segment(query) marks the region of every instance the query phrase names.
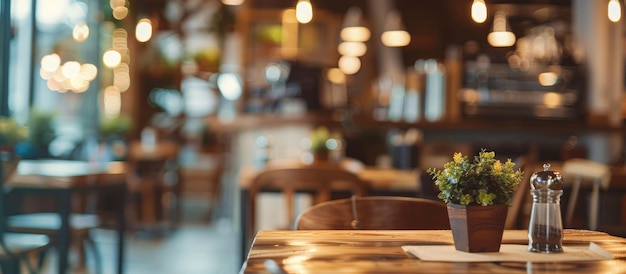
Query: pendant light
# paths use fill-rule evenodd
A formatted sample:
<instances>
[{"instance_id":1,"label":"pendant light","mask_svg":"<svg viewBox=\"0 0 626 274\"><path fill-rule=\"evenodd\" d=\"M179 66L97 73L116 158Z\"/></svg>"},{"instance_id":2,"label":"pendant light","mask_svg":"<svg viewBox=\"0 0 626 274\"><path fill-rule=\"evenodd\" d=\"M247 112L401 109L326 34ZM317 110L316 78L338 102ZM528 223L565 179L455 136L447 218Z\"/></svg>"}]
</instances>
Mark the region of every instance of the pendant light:
<instances>
[{"instance_id":1,"label":"pendant light","mask_svg":"<svg viewBox=\"0 0 626 274\"><path fill-rule=\"evenodd\" d=\"M484 0L474 0L471 7L471 17L474 22L479 23L483 23L486 21L487 15L487 8L485 3Z\"/></svg>"},{"instance_id":2,"label":"pendant light","mask_svg":"<svg viewBox=\"0 0 626 274\"><path fill-rule=\"evenodd\" d=\"M347 12L344 20L340 34L341 40L349 42L365 42L370 39L371 33L369 29L365 25L363 21L361 9L357 7L351 7Z\"/></svg>"},{"instance_id":3,"label":"pendant light","mask_svg":"<svg viewBox=\"0 0 626 274\"><path fill-rule=\"evenodd\" d=\"M608 17L610 21L615 22L619 22L621 18L621 5L619 1L620 0L610 0L608 4Z\"/></svg>"},{"instance_id":4,"label":"pendant light","mask_svg":"<svg viewBox=\"0 0 626 274\"><path fill-rule=\"evenodd\" d=\"M313 11L311 2L308 0L298 0L296 7L296 17L299 23L304 24L308 23L312 20L313 16Z\"/></svg>"},{"instance_id":5,"label":"pendant light","mask_svg":"<svg viewBox=\"0 0 626 274\"><path fill-rule=\"evenodd\" d=\"M410 43L411 37L409 33L405 30L402 21L400 13L396 11L392 11L388 13L385 23L384 31L381 36L382 43L388 47L402 47L407 45Z\"/></svg>"},{"instance_id":6,"label":"pendant light","mask_svg":"<svg viewBox=\"0 0 626 274\"><path fill-rule=\"evenodd\" d=\"M494 21L492 31L488 34L487 39L489 44L494 47L509 47L514 45L516 41L515 35L510 29L505 13L499 10L494 16Z\"/></svg>"}]
</instances>

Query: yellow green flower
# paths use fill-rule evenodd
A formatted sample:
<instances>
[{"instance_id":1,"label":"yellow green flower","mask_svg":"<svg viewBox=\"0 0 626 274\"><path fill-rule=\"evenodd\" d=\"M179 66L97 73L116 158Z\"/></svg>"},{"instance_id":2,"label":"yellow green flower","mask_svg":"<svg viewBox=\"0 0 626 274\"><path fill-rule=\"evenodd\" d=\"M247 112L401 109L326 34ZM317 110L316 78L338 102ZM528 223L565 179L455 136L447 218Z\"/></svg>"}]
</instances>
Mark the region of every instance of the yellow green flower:
<instances>
[{"instance_id":1,"label":"yellow green flower","mask_svg":"<svg viewBox=\"0 0 626 274\"><path fill-rule=\"evenodd\" d=\"M513 194L522 179L523 173L520 169L515 169L515 163L510 159L503 163L499 160L495 159L495 151L488 152L483 149L470 161L459 152L453 154L452 161L443 164L443 169L428 168L427 171L432 177L436 185L440 191L438 197L447 203L451 203L463 205L481 205L504 204L511 205Z\"/></svg>"},{"instance_id":2,"label":"yellow green flower","mask_svg":"<svg viewBox=\"0 0 626 274\"><path fill-rule=\"evenodd\" d=\"M461 162L463 159L463 157L461 153L458 152L454 154L453 159L455 163L461 163Z\"/></svg>"}]
</instances>

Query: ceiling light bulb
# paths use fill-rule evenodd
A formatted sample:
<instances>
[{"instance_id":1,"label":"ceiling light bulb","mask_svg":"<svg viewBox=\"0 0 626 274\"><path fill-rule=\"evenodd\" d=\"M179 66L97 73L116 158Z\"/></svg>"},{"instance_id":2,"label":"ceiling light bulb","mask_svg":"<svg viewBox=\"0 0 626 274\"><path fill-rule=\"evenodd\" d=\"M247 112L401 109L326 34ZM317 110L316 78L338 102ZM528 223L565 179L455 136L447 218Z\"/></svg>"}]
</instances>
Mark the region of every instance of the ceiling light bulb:
<instances>
[{"instance_id":1,"label":"ceiling light bulb","mask_svg":"<svg viewBox=\"0 0 626 274\"><path fill-rule=\"evenodd\" d=\"M615 22L616 22L620 21L621 17L621 6L619 0L610 0L608 4L608 17L610 21Z\"/></svg>"},{"instance_id":2,"label":"ceiling light bulb","mask_svg":"<svg viewBox=\"0 0 626 274\"><path fill-rule=\"evenodd\" d=\"M487 15L487 8L485 3L484 0L474 0L471 7L471 16L473 21L477 23L482 23L486 21Z\"/></svg>"},{"instance_id":3,"label":"ceiling light bulb","mask_svg":"<svg viewBox=\"0 0 626 274\"><path fill-rule=\"evenodd\" d=\"M356 56L359 57L364 55L367 51L367 47L365 43L361 42L341 42L338 46L338 52L342 55L352 56Z\"/></svg>"},{"instance_id":4,"label":"ceiling light bulb","mask_svg":"<svg viewBox=\"0 0 626 274\"><path fill-rule=\"evenodd\" d=\"M135 34L137 41L142 42L146 42L150 40L152 35L152 24L150 20L151 19L144 18L139 20L136 26Z\"/></svg>"},{"instance_id":5,"label":"ceiling light bulb","mask_svg":"<svg viewBox=\"0 0 626 274\"><path fill-rule=\"evenodd\" d=\"M361 9L357 7L351 7L347 12L341 29L340 36L343 41L356 42L364 42L370 40L371 33L369 29L365 26L363 22Z\"/></svg>"},{"instance_id":6,"label":"ceiling light bulb","mask_svg":"<svg viewBox=\"0 0 626 274\"><path fill-rule=\"evenodd\" d=\"M410 43L411 37L409 33L405 30L402 21L400 13L396 11L391 11L387 16L385 23L384 31L381 36L382 43L386 46L391 47L400 47L408 45Z\"/></svg>"},{"instance_id":7,"label":"ceiling light bulb","mask_svg":"<svg viewBox=\"0 0 626 274\"><path fill-rule=\"evenodd\" d=\"M406 46L410 43L411 39L411 38L410 34L406 31L402 30L397 30L395 31L388 31L384 32L381 36L381 39L384 45L388 47L401 47Z\"/></svg>"},{"instance_id":8,"label":"ceiling light bulb","mask_svg":"<svg viewBox=\"0 0 626 274\"><path fill-rule=\"evenodd\" d=\"M356 73L360 70L361 66L361 62L359 58L358 57L350 56L343 56L339 59L338 64L338 66L341 71L345 74L347 75L351 75Z\"/></svg>"},{"instance_id":9,"label":"ceiling light bulb","mask_svg":"<svg viewBox=\"0 0 626 274\"><path fill-rule=\"evenodd\" d=\"M494 47L509 47L514 45L516 41L516 38L514 33L510 31L507 22L506 16L502 11L497 11L494 17L494 21L492 31L488 34L487 39L489 44Z\"/></svg>"},{"instance_id":10,"label":"ceiling light bulb","mask_svg":"<svg viewBox=\"0 0 626 274\"><path fill-rule=\"evenodd\" d=\"M303 24L309 23L312 20L313 16L313 12L311 2L308 0L300 0L297 2L296 9L296 17L298 21L299 22Z\"/></svg>"},{"instance_id":11,"label":"ceiling light bulb","mask_svg":"<svg viewBox=\"0 0 626 274\"><path fill-rule=\"evenodd\" d=\"M243 4L244 0L222 0L221 2L225 5L236 6Z\"/></svg>"}]
</instances>

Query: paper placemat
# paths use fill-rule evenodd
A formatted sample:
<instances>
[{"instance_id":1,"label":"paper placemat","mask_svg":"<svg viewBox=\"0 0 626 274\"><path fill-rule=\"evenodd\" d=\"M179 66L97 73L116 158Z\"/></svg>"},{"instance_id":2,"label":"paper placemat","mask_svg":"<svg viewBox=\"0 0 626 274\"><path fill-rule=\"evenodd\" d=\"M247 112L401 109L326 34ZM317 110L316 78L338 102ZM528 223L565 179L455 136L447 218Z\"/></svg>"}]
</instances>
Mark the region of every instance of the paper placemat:
<instances>
[{"instance_id":1,"label":"paper placemat","mask_svg":"<svg viewBox=\"0 0 626 274\"><path fill-rule=\"evenodd\" d=\"M472 253L457 251L453 245L420 245L402 246L403 250L408 253L413 255L421 260L426 261L457 262L554 262L577 261L588 261L613 259L613 255L594 243L590 243L588 247L569 246L563 247L564 252L560 253L552 253L548 254L531 252L527 251L528 245L502 244L500 248L500 252Z\"/></svg>"}]
</instances>

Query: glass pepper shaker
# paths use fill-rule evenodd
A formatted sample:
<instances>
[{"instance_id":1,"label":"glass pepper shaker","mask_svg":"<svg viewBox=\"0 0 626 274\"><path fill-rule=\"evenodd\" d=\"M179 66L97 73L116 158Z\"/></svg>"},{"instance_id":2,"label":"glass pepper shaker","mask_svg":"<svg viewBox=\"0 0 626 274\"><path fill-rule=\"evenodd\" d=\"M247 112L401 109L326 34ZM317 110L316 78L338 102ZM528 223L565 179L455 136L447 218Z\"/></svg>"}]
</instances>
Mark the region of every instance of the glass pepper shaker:
<instances>
[{"instance_id":1,"label":"glass pepper shaker","mask_svg":"<svg viewBox=\"0 0 626 274\"><path fill-rule=\"evenodd\" d=\"M563 182L561 174L557 171L550 171L550 164L547 163L542 166L544 170L534 173L530 179L531 193L533 200L532 209L528 231L529 242L528 251L542 253L558 253L563 252L562 245L563 230L562 223L560 205L560 198L563 192Z\"/></svg>"}]
</instances>

